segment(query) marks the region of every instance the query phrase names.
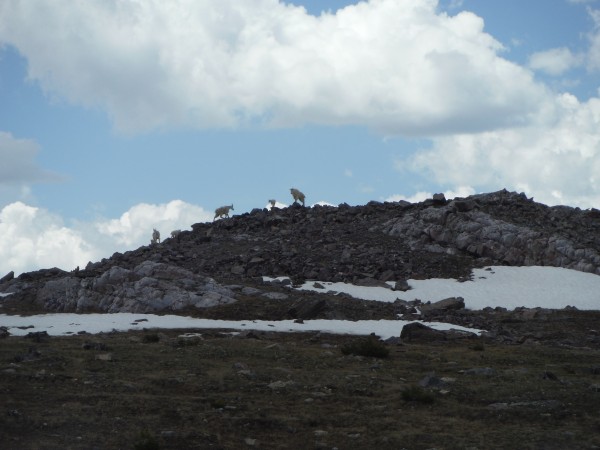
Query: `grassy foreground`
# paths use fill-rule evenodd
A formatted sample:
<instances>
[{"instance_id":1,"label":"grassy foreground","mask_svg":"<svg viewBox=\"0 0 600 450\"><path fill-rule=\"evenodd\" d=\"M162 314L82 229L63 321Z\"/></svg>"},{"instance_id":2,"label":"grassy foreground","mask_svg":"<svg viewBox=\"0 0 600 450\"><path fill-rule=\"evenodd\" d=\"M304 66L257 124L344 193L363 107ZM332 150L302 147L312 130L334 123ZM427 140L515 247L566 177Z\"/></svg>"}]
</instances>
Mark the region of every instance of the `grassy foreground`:
<instances>
[{"instance_id":1,"label":"grassy foreground","mask_svg":"<svg viewBox=\"0 0 600 450\"><path fill-rule=\"evenodd\" d=\"M600 349L541 345L506 345L471 339L431 344L386 345L390 355L380 358L356 355L352 351L361 338L313 333L284 334L251 332L236 336L221 331L186 330L202 336L186 335L184 331L147 331L41 338L10 337L0 340L0 449L144 449L331 448L346 449L583 449L600 448Z\"/></svg>"}]
</instances>

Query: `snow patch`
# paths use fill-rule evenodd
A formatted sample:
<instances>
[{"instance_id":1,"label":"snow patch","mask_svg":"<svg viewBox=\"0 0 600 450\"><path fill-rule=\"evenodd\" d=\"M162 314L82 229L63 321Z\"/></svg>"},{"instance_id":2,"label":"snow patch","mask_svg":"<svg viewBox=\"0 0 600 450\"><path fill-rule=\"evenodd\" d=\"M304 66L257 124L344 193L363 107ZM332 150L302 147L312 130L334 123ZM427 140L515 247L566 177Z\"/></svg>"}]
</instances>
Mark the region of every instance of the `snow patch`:
<instances>
[{"instance_id":1,"label":"snow patch","mask_svg":"<svg viewBox=\"0 0 600 450\"><path fill-rule=\"evenodd\" d=\"M343 283L326 282L311 280L294 289L322 292L331 291L335 293L345 293L360 299L385 302L393 302L399 299L407 301L417 300L434 302L451 297L463 297L466 309L482 309L486 307L503 307L511 310L519 307L560 309L571 306L584 310L600 310L600 276L564 268L533 266L521 267L492 266L484 269L474 269L472 281L460 282L454 279L435 279L419 280L409 279L408 283L411 289L405 292L378 287L366 287ZM263 277L265 281L284 281L286 277L271 278ZM314 282L320 283L325 289L314 288ZM387 283L392 287L395 283Z\"/></svg>"}]
</instances>

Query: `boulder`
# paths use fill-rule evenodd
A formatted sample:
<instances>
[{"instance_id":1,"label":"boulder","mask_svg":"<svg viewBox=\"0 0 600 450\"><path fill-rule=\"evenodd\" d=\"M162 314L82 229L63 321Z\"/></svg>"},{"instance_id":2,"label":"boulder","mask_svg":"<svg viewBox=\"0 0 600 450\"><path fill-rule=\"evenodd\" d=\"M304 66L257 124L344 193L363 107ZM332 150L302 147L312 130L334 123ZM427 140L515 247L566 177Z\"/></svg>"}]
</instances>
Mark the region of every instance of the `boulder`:
<instances>
[{"instance_id":1,"label":"boulder","mask_svg":"<svg viewBox=\"0 0 600 450\"><path fill-rule=\"evenodd\" d=\"M391 286L385 282L380 280L375 279L370 277L366 277L358 279L354 283L355 285L365 287L379 287L387 289L391 289Z\"/></svg>"},{"instance_id":2,"label":"boulder","mask_svg":"<svg viewBox=\"0 0 600 450\"><path fill-rule=\"evenodd\" d=\"M418 322L414 322L404 326L399 337L406 342L428 342L445 340L444 332L429 327Z\"/></svg>"},{"instance_id":3,"label":"boulder","mask_svg":"<svg viewBox=\"0 0 600 450\"><path fill-rule=\"evenodd\" d=\"M432 198L434 202L441 203L445 203L446 201L445 195L442 193L435 193Z\"/></svg>"},{"instance_id":4,"label":"boulder","mask_svg":"<svg viewBox=\"0 0 600 450\"><path fill-rule=\"evenodd\" d=\"M400 335L403 342L416 343L425 343L470 338L476 337L475 333L453 329L447 330L437 330L427 326L419 322L414 322L404 326Z\"/></svg>"},{"instance_id":5,"label":"boulder","mask_svg":"<svg viewBox=\"0 0 600 450\"><path fill-rule=\"evenodd\" d=\"M395 289L392 290L405 292L411 289L411 288L406 280L400 280L395 283L394 288Z\"/></svg>"},{"instance_id":6,"label":"boulder","mask_svg":"<svg viewBox=\"0 0 600 450\"><path fill-rule=\"evenodd\" d=\"M14 271L11 271L5 275L1 278L0 279L0 284L10 281L13 279L14 279Z\"/></svg>"},{"instance_id":7,"label":"boulder","mask_svg":"<svg viewBox=\"0 0 600 450\"><path fill-rule=\"evenodd\" d=\"M475 201L471 200L453 200L455 201L451 202L450 207L454 207L455 208L457 212L467 212L472 210L478 207L478 205Z\"/></svg>"},{"instance_id":8,"label":"boulder","mask_svg":"<svg viewBox=\"0 0 600 450\"><path fill-rule=\"evenodd\" d=\"M421 312L441 311L458 310L465 308L465 303L463 297L452 297L432 303L428 303L420 305Z\"/></svg>"}]
</instances>

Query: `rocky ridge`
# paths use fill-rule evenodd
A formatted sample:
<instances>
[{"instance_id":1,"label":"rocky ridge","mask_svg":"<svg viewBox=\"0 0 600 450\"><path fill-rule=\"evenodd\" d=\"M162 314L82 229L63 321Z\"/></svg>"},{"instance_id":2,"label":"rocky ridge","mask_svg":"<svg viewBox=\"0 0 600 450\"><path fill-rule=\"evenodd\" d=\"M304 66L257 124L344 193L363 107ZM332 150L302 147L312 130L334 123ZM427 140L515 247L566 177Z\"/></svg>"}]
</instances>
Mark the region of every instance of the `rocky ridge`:
<instances>
[{"instance_id":1,"label":"rocky ridge","mask_svg":"<svg viewBox=\"0 0 600 450\"><path fill-rule=\"evenodd\" d=\"M290 276L294 284L309 279L372 285L395 280L400 287L407 278L468 278L473 268L488 265L545 265L570 268L600 275L600 211L565 207L549 207L535 202L522 194L502 190L497 192L448 201L440 195L421 203L396 202L388 203L371 202L362 206L317 206L306 208L296 205L283 209L260 209L211 223L194 224L191 231L185 231L161 243L114 255L71 272L49 269L22 274L16 278L11 273L0 279L0 292L14 293L3 300L41 310L67 312L171 312L233 304L236 299L266 295L272 298L286 296L281 287L263 284L262 276Z\"/></svg>"}]
</instances>

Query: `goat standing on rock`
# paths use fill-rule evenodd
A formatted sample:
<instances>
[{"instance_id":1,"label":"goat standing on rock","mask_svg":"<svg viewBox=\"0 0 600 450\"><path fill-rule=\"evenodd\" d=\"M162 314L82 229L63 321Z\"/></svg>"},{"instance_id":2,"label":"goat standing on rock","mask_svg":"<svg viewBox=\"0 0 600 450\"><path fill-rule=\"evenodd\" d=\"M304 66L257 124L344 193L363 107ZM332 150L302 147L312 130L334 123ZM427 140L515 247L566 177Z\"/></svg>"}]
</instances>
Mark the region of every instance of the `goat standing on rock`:
<instances>
[{"instance_id":1,"label":"goat standing on rock","mask_svg":"<svg viewBox=\"0 0 600 450\"><path fill-rule=\"evenodd\" d=\"M300 201L304 207L305 205L305 196L302 192L295 188L291 188L290 191L294 199L294 203L297 203L295 202Z\"/></svg>"},{"instance_id":2,"label":"goat standing on rock","mask_svg":"<svg viewBox=\"0 0 600 450\"><path fill-rule=\"evenodd\" d=\"M215 215L213 221L217 219L219 217L225 217L229 218L229 210L234 210L233 205L224 206L220 207L215 210Z\"/></svg>"},{"instance_id":3,"label":"goat standing on rock","mask_svg":"<svg viewBox=\"0 0 600 450\"><path fill-rule=\"evenodd\" d=\"M151 242L151 245L155 244L160 243L160 233L158 230L154 229L153 230Z\"/></svg>"}]
</instances>

